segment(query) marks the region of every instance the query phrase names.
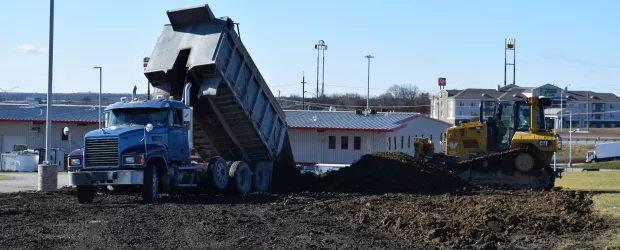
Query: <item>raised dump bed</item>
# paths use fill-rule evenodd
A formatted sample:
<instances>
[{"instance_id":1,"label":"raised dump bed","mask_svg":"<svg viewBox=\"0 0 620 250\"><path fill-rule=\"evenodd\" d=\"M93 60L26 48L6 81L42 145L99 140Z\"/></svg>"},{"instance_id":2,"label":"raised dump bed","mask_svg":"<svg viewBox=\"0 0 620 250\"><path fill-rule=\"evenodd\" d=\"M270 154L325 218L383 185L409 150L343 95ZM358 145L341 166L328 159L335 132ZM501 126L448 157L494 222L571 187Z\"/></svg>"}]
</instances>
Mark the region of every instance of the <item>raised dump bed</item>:
<instances>
[{"instance_id":1,"label":"raised dump bed","mask_svg":"<svg viewBox=\"0 0 620 250\"><path fill-rule=\"evenodd\" d=\"M284 113L268 87L258 69L234 29L233 21L227 17L216 18L207 4L195 7L166 11L171 24L165 25L158 39L145 72L154 89L152 98L161 95L179 100L183 97L185 83L191 83L189 94L194 116L193 129L193 146L205 160L219 155L229 161L244 160L250 163L262 161L277 161L283 151L287 156L287 162L294 162L291 153Z\"/></svg>"}]
</instances>

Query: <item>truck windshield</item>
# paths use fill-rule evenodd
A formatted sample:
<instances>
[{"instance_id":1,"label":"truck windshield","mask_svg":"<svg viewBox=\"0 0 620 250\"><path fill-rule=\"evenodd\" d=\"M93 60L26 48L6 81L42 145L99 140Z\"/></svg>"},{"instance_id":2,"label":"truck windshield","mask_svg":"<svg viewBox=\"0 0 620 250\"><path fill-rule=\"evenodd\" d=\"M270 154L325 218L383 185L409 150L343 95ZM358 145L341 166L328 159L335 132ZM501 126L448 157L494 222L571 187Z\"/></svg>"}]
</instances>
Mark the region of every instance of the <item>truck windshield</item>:
<instances>
[{"instance_id":1,"label":"truck windshield","mask_svg":"<svg viewBox=\"0 0 620 250\"><path fill-rule=\"evenodd\" d=\"M166 126L167 122L168 114L167 109L141 108L132 108L130 109L117 109L113 110L109 113L108 122L108 127L119 127L137 125L146 125L150 123L155 127L162 126Z\"/></svg>"}]
</instances>

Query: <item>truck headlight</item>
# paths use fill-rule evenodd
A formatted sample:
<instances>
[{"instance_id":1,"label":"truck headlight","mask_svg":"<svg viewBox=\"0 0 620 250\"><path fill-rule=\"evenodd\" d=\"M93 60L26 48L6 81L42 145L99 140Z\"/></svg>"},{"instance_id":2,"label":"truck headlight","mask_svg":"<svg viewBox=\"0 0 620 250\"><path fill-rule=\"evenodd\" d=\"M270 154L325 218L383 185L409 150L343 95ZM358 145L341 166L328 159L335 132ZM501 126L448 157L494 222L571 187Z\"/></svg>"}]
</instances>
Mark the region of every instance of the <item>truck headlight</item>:
<instances>
[{"instance_id":1,"label":"truck headlight","mask_svg":"<svg viewBox=\"0 0 620 250\"><path fill-rule=\"evenodd\" d=\"M542 147L547 147L551 146L551 141L547 140L543 140L539 141L539 146Z\"/></svg>"},{"instance_id":2,"label":"truck headlight","mask_svg":"<svg viewBox=\"0 0 620 250\"><path fill-rule=\"evenodd\" d=\"M79 158L70 158L70 166L80 166L81 164L81 159Z\"/></svg>"},{"instance_id":3,"label":"truck headlight","mask_svg":"<svg viewBox=\"0 0 620 250\"><path fill-rule=\"evenodd\" d=\"M129 165L140 165L143 163L142 159L143 159L142 155L137 155L139 156L124 156L123 159L123 163Z\"/></svg>"}]
</instances>

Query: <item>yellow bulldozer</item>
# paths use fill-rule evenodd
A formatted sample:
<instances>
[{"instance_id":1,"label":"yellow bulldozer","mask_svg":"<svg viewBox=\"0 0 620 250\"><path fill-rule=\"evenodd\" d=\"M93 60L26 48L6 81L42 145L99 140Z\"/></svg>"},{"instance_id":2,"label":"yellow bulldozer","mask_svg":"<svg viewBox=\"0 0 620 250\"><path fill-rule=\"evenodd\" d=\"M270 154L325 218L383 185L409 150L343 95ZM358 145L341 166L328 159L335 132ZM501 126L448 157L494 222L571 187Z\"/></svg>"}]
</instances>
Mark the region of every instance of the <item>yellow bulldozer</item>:
<instances>
[{"instance_id":1,"label":"yellow bulldozer","mask_svg":"<svg viewBox=\"0 0 620 250\"><path fill-rule=\"evenodd\" d=\"M413 140L416 151L415 157L442 166L455 173L462 178L476 184L513 189L538 189L547 190L553 188L556 178L561 178L561 172L553 170L550 166L554 153L561 148L561 138L546 128L544 116L544 108L551 105L551 99L542 97L530 97L523 101L499 102L494 107L493 115L483 120L484 106L480 104L480 112L477 121L465 122L447 129L445 137L441 139L441 153L435 153L427 148L433 147L429 140ZM417 150L418 148L427 150Z\"/></svg>"}]
</instances>

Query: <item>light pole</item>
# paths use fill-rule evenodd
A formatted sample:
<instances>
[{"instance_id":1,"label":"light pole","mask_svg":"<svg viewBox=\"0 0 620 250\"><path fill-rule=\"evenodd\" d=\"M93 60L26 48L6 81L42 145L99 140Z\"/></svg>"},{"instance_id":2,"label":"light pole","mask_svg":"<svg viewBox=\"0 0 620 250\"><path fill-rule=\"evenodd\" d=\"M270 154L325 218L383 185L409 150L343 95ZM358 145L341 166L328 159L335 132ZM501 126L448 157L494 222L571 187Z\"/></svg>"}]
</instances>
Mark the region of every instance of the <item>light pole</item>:
<instances>
[{"instance_id":1,"label":"light pole","mask_svg":"<svg viewBox=\"0 0 620 250\"><path fill-rule=\"evenodd\" d=\"M99 75L100 80L99 85L100 89L99 94L99 111L98 118L99 116L98 123L98 128L101 129L101 103L102 85L102 67L98 66L96 66L92 68L95 69L99 69Z\"/></svg>"},{"instance_id":2,"label":"light pole","mask_svg":"<svg viewBox=\"0 0 620 250\"><path fill-rule=\"evenodd\" d=\"M569 159L568 166L571 167L572 167L572 132L573 134L572 127L572 110L569 110Z\"/></svg>"},{"instance_id":3,"label":"light pole","mask_svg":"<svg viewBox=\"0 0 620 250\"><path fill-rule=\"evenodd\" d=\"M47 99L46 130L45 156L45 164L50 164L49 159L50 150L51 146L51 127L52 104L52 92L53 86L52 82L53 78L53 41L54 19L54 0L50 0L50 9L49 32L49 52L48 59L48 84Z\"/></svg>"},{"instance_id":4,"label":"light pole","mask_svg":"<svg viewBox=\"0 0 620 250\"><path fill-rule=\"evenodd\" d=\"M51 133L52 98L53 84L52 86L53 74L53 38L54 16L54 0L50 0L49 35L49 45L48 68L48 80L47 101L46 128L45 135L46 133L45 146L45 159L43 164L39 165L37 170L38 178L38 191L49 192L57 191L58 182L57 181L58 176L57 171L57 166L52 162L50 160L51 136L52 132Z\"/></svg>"},{"instance_id":5,"label":"light pole","mask_svg":"<svg viewBox=\"0 0 620 250\"><path fill-rule=\"evenodd\" d=\"M373 56L369 54L364 57L368 59L368 80L367 95L367 99L366 112L369 112L369 95L370 77L370 59L374 58L374 56Z\"/></svg>"},{"instance_id":6,"label":"light pole","mask_svg":"<svg viewBox=\"0 0 620 250\"><path fill-rule=\"evenodd\" d=\"M560 131L564 130L563 129L563 98L564 100L563 94L571 84L568 84L561 92L561 104L560 121Z\"/></svg>"},{"instance_id":7,"label":"light pole","mask_svg":"<svg viewBox=\"0 0 620 250\"><path fill-rule=\"evenodd\" d=\"M317 95L317 100L319 97L319 95L323 95L323 92L319 92L319 74L320 56L320 52L321 50L325 50L327 47L324 42L323 40L319 40L317 44L315 44L315 49L317 49L317 89L316 87Z\"/></svg>"}]
</instances>

